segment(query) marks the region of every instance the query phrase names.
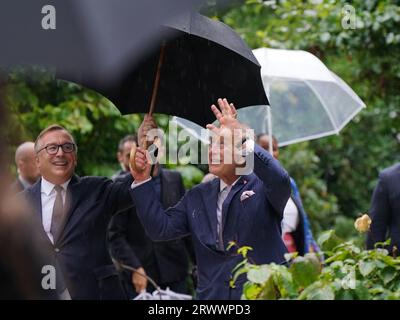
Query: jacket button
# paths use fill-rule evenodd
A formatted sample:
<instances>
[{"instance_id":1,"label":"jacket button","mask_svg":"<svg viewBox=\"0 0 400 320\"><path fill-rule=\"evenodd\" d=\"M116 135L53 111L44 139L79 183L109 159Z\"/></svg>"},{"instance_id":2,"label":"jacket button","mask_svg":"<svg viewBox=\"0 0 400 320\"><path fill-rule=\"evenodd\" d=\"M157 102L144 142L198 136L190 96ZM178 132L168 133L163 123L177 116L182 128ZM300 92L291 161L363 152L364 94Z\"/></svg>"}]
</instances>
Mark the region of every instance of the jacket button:
<instances>
[{"instance_id":1,"label":"jacket button","mask_svg":"<svg viewBox=\"0 0 400 320\"><path fill-rule=\"evenodd\" d=\"M59 248L55 248L54 250L56 253L60 252L60 249Z\"/></svg>"}]
</instances>

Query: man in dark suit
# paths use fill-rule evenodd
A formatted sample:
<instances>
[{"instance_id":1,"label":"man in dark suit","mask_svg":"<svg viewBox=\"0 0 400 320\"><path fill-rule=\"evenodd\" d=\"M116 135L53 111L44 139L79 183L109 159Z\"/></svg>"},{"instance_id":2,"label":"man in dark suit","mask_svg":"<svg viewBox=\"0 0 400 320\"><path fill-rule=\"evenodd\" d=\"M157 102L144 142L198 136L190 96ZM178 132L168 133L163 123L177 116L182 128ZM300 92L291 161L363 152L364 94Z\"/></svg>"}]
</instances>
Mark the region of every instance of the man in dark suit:
<instances>
[{"instance_id":1,"label":"man in dark suit","mask_svg":"<svg viewBox=\"0 0 400 320\"><path fill-rule=\"evenodd\" d=\"M393 252L398 255L398 251L400 247L400 163L398 163L388 168L387 168L380 173L378 182L373 193L370 210L370 217L372 221L367 239L367 249L373 249L376 242L383 242L390 238L391 242L389 249Z\"/></svg>"},{"instance_id":2,"label":"man in dark suit","mask_svg":"<svg viewBox=\"0 0 400 320\"><path fill-rule=\"evenodd\" d=\"M171 241L153 242L146 234L134 208L119 213L111 219L109 229L109 243L111 255L114 259L138 270L137 272L123 271L121 274L125 290L130 298L134 298L137 294L144 290L151 292L155 289L152 285L147 283L147 279L142 274L146 274L150 277L163 289L168 287L175 292L187 293L186 283L188 274L188 258L186 254L186 244L190 245L190 241L179 239ZM161 201L163 208L173 207L181 198L185 192L181 175L177 172L164 169L157 164L154 169L153 178L156 184L157 198ZM129 169L129 157L132 146L137 144L135 135L125 136L120 142L117 157L123 169L117 176L113 176L115 181L119 180L130 174Z\"/></svg>"},{"instance_id":3,"label":"man in dark suit","mask_svg":"<svg viewBox=\"0 0 400 320\"><path fill-rule=\"evenodd\" d=\"M37 181L40 176L40 174L36 164L36 155L33 142L28 141L23 143L17 147L15 154L15 163L17 168L18 176L14 183L11 186L11 192L16 193L20 192L27 188L31 186Z\"/></svg>"},{"instance_id":4,"label":"man in dark suit","mask_svg":"<svg viewBox=\"0 0 400 320\"><path fill-rule=\"evenodd\" d=\"M47 128L40 133L35 143L36 159L38 167L42 177L36 184L24 191L24 195L34 209L41 234L43 246L53 255L48 264L55 267L57 278L56 289L62 299L120 299L124 298L117 273L108 254L106 238L106 232L110 216L114 213L132 206L132 201L129 195L129 191L132 178L128 176L123 182L113 182L109 179L97 177L78 177L73 173L77 162L77 147L71 134L61 126L54 125Z\"/></svg>"},{"instance_id":5,"label":"man in dark suit","mask_svg":"<svg viewBox=\"0 0 400 320\"><path fill-rule=\"evenodd\" d=\"M219 177L209 182L200 184L189 191L176 206L167 210L163 209L156 196L155 187L150 176L151 167L147 152L139 147L133 160L136 164L131 166L131 172L135 179L132 188L131 195L135 202L138 214L148 234L155 240L175 239L191 234L197 263L198 279L197 295L199 299L240 299L245 279L244 274L239 278L234 287L230 286L232 271L243 259L237 251L237 247L246 246L252 247L248 254L250 260L257 264L272 263L284 263L284 253L287 252L281 237L280 225L284 208L290 194L290 177L275 158L256 144L250 136L242 140L240 133L246 128L236 120L236 109L225 100L218 99L220 111L214 104L211 108L220 124L220 129L212 125L207 126L216 136L209 149L209 172ZM254 172L243 174L239 168L251 166L251 156L254 156ZM246 164L242 163L243 158L237 156L244 151L242 147L246 150ZM228 156L233 154L234 162L229 162ZM236 246L227 246L233 242Z\"/></svg>"}]
</instances>

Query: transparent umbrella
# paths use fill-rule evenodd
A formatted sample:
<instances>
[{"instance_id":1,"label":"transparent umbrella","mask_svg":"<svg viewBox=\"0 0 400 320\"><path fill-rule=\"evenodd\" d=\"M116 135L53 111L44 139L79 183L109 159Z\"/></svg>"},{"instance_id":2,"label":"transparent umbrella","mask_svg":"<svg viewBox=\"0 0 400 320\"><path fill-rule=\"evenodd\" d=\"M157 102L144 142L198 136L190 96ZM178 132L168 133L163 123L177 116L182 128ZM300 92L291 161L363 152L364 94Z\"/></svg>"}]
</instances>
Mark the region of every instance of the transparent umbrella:
<instances>
[{"instance_id":1,"label":"transparent umbrella","mask_svg":"<svg viewBox=\"0 0 400 320\"><path fill-rule=\"evenodd\" d=\"M365 105L353 90L341 79L327 68L317 57L306 51L294 50L284 50L264 48L260 48L252 51L262 67L261 72L264 86L271 105L271 117L268 117L268 108L259 106L243 110L242 114L256 130L273 133L281 146L314 139L338 133ZM263 124L249 113L258 111L257 118L265 120ZM268 120L272 121L272 127L268 127Z\"/></svg>"},{"instance_id":2,"label":"transparent umbrella","mask_svg":"<svg viewBox=\"0 0 400 320\"><path fill-rule=\"evenodd\" d=\"M249 106L238 110L238 119L252 128L256 134L267 133L276 137L280 146L306 141L338 133L365 105L357 95L346 83L330 70L315 56L305 51L261 48L252 51L261 65L262 82L271 106ZM175 117L174 121L183 128L202 141L207 142L201 127L185 119Z\"/></svg>"}]
</instances>

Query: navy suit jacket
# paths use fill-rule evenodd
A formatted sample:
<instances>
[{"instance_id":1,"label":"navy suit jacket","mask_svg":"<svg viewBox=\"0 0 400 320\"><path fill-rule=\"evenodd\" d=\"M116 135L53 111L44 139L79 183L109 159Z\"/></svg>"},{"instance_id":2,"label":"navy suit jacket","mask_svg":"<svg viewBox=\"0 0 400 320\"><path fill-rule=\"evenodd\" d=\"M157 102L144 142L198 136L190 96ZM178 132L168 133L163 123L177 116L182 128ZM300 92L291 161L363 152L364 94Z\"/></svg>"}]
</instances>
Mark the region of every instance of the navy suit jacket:
<instances>
[{"instance_id":1,"label":"navy suit jacket","mask_svg":"<svg viewBox=\"0 0 400 320\"><path fill-rule=\"evenodd\" d=\"M378 182L374 191L372 198L370 210L370 216L372 220L371 227L367 240L367 248L371 250L376 242L384 242L386 239L391 238L390 250L394 245L400 250L400 163L392 166L384 170L380 173Z\"/></svg>"},{"instance_id":2,"label":"navy suit jacket","mask_svg":"<svg viewBox=\"0 0 400 320\"><path fill-rule=\"evenodd\" d=\"M198 279L197 298L202 299L240 299L245 278L241 276L234 289L229 286L232 275L232 269L244 259L237 253L237 247L222 251L218 249L217 238L217 199L220 189L220 179L215 179L207 183L201 184L189 190L177 205L167 210L162 209L160 202L156 200L155 190L151 182L145 183L131 190L131 194L137 207L137 212L149 236L155 240L169 240L191 234L198 268ZM281 237L281 222L284 208L290 195L290 182L288 174L270 154L255 144L254 173L241 177L233 187L222 206L224 248L227 248L230 241L235 241L238 246L249 246L254 249L248 253L248 257L257 264L272 263L283 263L286 249ZM240 195L247 190L252 190L256 194L241 202Z\"/></svg>"},{"instance_id":3,"label":"navy suit jacket","mask_svg":"<svg viewBox=\"0 0 400 320\"><path fill-rule=\"evenodd\" d=\"M23 194L32 205L37 218L38 228L41 232L42 246L52 253L51 260L47 263L56 267L58 277L61 271L64 276L66 284L72 299L123 299L124 297L117 273L107 250L106 231L111 215L132 205L132 201L129 193L130 185L134 179L128 175L125 180L120 182L113 182L109 179L97 177L83 177L73 176L68 186L66 203L69 209L65 214L62 231L53 245L47 236L42 225L41 186L41 178L35 185L25 190Z\"/></svg>"}]
</instances>

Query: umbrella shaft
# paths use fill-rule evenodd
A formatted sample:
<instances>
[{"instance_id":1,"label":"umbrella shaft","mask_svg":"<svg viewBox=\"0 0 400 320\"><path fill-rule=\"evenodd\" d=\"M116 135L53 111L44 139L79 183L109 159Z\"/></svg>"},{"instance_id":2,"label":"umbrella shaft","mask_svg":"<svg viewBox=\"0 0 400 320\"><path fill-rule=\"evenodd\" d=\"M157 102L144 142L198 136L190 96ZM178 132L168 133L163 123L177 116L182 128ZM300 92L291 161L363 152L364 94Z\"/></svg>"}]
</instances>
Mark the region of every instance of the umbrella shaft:
<instances>
[{"instance_id":1,"label":"umbrella shaft","mask_svg":"<svg viewBox=\"0 0 400 320\"><path fill-rule=\"evenodd\" d=\"M156 75L154 83L152 95L149 110L149 115L152 115L154 111L156 101L158 90L160 79L160 75L163 62L165 53L165 49L166 45L165 42L161 45L160 54L157 67Z\"/></svg>"}]
</instances>

